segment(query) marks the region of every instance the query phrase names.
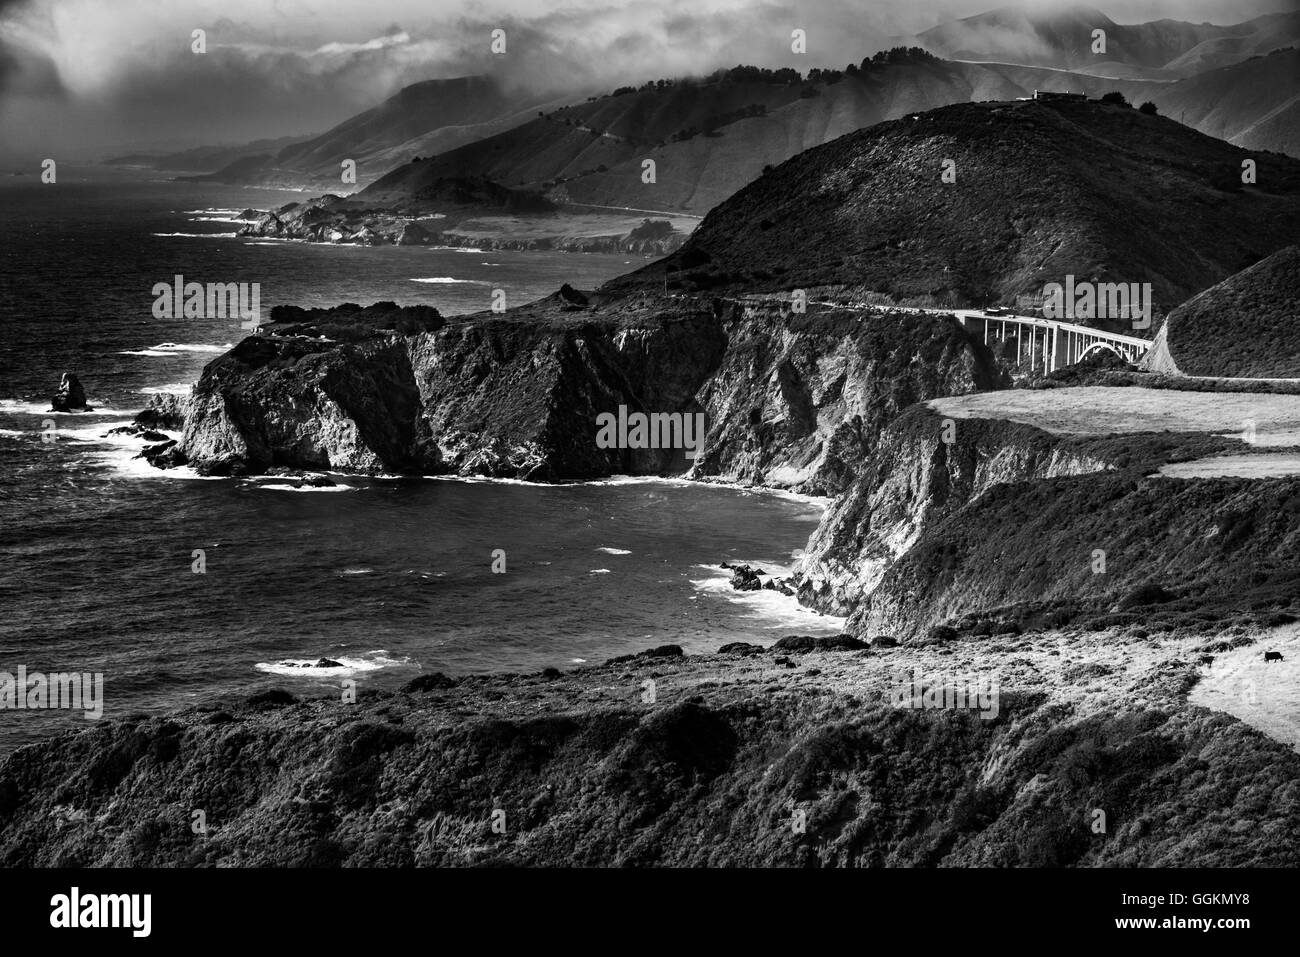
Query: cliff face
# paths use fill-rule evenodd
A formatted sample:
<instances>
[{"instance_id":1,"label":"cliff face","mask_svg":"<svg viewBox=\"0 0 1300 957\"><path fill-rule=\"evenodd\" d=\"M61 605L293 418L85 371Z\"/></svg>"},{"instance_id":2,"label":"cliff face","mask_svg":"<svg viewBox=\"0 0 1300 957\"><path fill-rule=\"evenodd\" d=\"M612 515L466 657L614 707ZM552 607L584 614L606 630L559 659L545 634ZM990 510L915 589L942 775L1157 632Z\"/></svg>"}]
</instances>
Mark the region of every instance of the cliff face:
<instances>
[{"instance_id":1,"label":"cliff face","mask_svg":"<svg viewBox=\"0 0 1300 957\"><path fill-rule=\"evenodd\" d=\"M1032 427L1004 421L971 419L945 420L921 405L908 411L884 432L858 477L831 506L810 541L795 577L802 601L840 615L850 614L878 586L891 564L910 549L930 525L967 505L996 485L1039 480L1114 468L1105 458L1064 445L1059 438ZM860 615L850 620L850 632L865 633Z\"/></svg>"},{"instance_id":2,"label":"cliff face","mask_svg":"<svg viewBox=\"0 0 1300 957\"><path fill-rule=\"evenodd\" d=\"M685 474L692 478L755 483L830 495L844 487L884 426L911 402L995 386L1000 379L985 349L947 318L832 312L804 316L728 302L643 299L606 309L571 291L503 317L460 321L413 331L373 330L344 343L309 335L331 326L274 323L208 366L196 388L181 447L190 464L205 474L258 473L275 466L418 474L451 473L552 480L592 478L616 474ZM680 448L599 448L597 418L620 408L650 414L705 415L703 453L692 463Z\"/></svg>"},{"instance_id":3,"label":"cliff face","mask_svg":"<svg viewBox=\"0 0 1300 957\"><path fill-rule=\"evenodd\" d=\"M1300 479L1170 479L1130 469L995 486L977 501L928 525L909 551L888 568L869 597L856 606L848 631L918 637L933 625L979 616L1043 628L1075 621L1142 626L1153 631L1214 629L1267 609L1287 609L1279 620L1293 620L1300 582Z\"/></svg>"}]
</instances>

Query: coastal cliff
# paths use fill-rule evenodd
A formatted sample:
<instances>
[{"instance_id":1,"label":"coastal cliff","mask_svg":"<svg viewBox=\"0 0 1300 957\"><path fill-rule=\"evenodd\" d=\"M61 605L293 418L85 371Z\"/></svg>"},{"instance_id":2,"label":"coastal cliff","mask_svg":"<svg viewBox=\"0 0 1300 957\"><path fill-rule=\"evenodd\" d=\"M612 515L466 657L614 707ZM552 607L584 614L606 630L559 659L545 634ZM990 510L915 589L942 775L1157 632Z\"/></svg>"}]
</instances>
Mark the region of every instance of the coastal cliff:
<instances>
[{"instance_id":1,"label":"coastal cliff","mask_svg":"<svg viewBox=\"0 0 1300 957\"><path fill-rule=\"evenodd\" d=\"M1115 468L1110 461L1033 427L1000 420L944 420L923 405L912 408L883 432L854 483L831 505L810 542L794 578L802 601L825 611L847 616L875 589L892 563L911 549L929 526L963 507L998 484L1028 482Z\"/></svg>"},{"instance_id":2,"label":"coastal cliff","mask_svg":"<svg viewBox=\"0 0 1300 957\"><path fill-rule=\"evenodd\" d=\"M277 309L264 334L247 339L206 368L193 393L179 452L202 474L254 474L276 467L394 473L479 475L549 481L627 474L683 474L691 478L781 487L814 494L834 494L843 488L883 427L912 402L997 386L1002 379L986 349L947 317L834 311L795 316L777 306L750 306L718 300L666 300L648 296L608 303L567 288L549 298L502 316L486 315L451 321L428 317L419 326L356 329L356 307L317 312ZM703 415L706 432L700 455L691 463L682 448L599 448L597 418L621 407L648 414Z\"/></svg>"}]
</instances>

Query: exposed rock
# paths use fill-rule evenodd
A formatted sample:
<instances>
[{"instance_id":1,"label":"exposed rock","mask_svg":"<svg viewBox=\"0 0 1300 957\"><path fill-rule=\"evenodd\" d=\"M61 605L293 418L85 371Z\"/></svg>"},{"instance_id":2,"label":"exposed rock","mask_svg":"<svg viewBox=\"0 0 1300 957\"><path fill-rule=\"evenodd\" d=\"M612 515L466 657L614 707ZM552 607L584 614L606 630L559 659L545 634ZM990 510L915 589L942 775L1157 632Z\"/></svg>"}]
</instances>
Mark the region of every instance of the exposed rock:
<instances>
[{"instance_id":1,"label":"exposed rock","mask_svg":"<svg viewBox=\"0 0 1300 957\"><path fill-rule=\"evenodd\" d=\"M719 647L717 654L730 655L738 655L747 656L761 653L766 649L762 646L745 642L732 642Z\"/></svg>"},{"instance_id":2,"label":"exposed rock","mask_svg":"<svg viewBox=\"0 0 1300 957\"><path fill-rule=\"evenodd\" d=\"M275 464L310 470L428 474L451 473L552 481L624 474L676 474L830 494L842 488L883 426L914 399L987 388L1001 381L985 348L947 319L834 313L783 318L780 309L648 298L605 305L597 299L573 314L574 296L558 295L500 317L448 322L417 317L415 308L347 306L325 311L276 308L263 334L246 340L208 365L187 406L182 450L200 474L259 474ZM704 414L704 451L691 462L682 447L598 448L596 418L621 407L659 416ZM918 350L931 356L925 365L911 361Z\"/></svg>"},{"instance_id":3,"label":"exposed rock","mask_svg":"<svg viewBox=\"0 0 1300 957\"><path fill-rule=\"evenodd\" d=\"M842 634L835 636L788 636L779 640L772 646L773 650L777 650L801 653L816 651L851 651L864 650L869 647L868 643L850 635Z\"/></svg>"},{"instance_id":4,"label":"exposed rock","mask_svg":"<svg viewBox=\"0 0 1300 957\"><path fill-rule=\"evenodd\" d=\"M164 392L151 395L145 408L134 417L134 425L143 429L179 431L185 427L186 416L189 404L189 397Z\"/></svg>"},{"instance_id":5,"label":"exposed rock","mask_svg":"<svg viewBox=\"0 0 1300 957\"><path fill-rule=\"evenodd\" d=\"M732 588L739 591L752 591L759 590L763 587L760 576L765 574L764 570L743 564L733 567L730 582Z\"/></svg>"},{"instance_id":6,"label":"exposed rock","mask_svg":"<svg viewBox=\"0 0 1300 957\"><path fill-rule=\"evenodd\" d=\"M322 668L332 668L343 667L342 663L333 659L322 657L315 662L311 667Z\"/></svg>"},{"instance_id":7,"label":"exposed rock","mask_svg":"<svg viewBox=\"0 0 1300 957\"><path fill-rule=\"evenodd\" d=\"M441 690L455 687L458 683L456 679L450 677L441 672L435 672L420 675L405 684L401 690L405 693L419 693L437 690Z\"/></svg>"},{"instance_id":8,"label":"exposed rock","mask_svg":"<svg viewBox=\"0 0 1300 957\"><path fill-rule=\"evenodd\" d=\"M629 655L619 656L607 660L605 664L610 665L628 662L662 658L681 657L684 653L680 645L672 644L667 644Z\"/></svg>"},{"instance_id":9,"label":"exposed rock","mask_svg":"<svg viewBox=\"0 0 1300 957\"><path fill-rule=\"evenodd\" d=\"M52 399L50 412L73 412L94 411L87 407L87 403L85 390L75 374L66 371L61 378L59 389Z\"/></svg>"}]
</instances>

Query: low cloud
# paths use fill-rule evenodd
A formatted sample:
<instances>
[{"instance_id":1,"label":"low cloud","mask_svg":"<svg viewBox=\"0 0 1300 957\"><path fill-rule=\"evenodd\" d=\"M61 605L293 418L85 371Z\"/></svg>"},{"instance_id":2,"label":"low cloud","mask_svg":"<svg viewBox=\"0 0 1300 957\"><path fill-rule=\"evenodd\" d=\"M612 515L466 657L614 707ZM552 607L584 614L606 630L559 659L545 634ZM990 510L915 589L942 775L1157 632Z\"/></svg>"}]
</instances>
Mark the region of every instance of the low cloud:
<instances>
[{"instance_id":1,"label":"low cloud","mask_svg":"<svg viewBox=\"0 0 1300 957\"><path fill-rule=\"evenodd\" d=\"M248 141L252 139L321 131L422 79L489 73L508 87L582 95L659 77L702 73L743 62L768 66L839 67L952 17L972 15L996 4L964 0L887 0L866 5L850 0L812 3L776 0L654 0L626 3L592 0L484 0L469 7L460 0L381 0L364 5L338 0L186 0L162 5L153 0L0 0L0 117L10 158L64 154L88 159L107 152ZM808 31L808 54L792 55L789 36L795 27ZM1162 7L1158 0L1131 0L1107 12L1118 21L1127 9ZM490 46L493 29L506 30L507 53L496 56ZM207 53L191 52L191 32L206 30ZM1169 7L1196 8L1192 3L1165 3L1162 15L1189 17ZM1254 15L1235 3L1237 18Z\"/></svg>"}]
</instances>

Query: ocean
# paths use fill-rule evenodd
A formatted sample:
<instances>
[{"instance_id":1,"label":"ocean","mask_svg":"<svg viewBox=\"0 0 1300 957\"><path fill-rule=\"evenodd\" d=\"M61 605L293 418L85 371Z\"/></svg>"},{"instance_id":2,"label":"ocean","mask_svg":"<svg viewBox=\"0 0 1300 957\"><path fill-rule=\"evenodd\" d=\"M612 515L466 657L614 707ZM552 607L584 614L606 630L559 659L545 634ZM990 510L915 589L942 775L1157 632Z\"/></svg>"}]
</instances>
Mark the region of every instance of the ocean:
<instances>
[{"instance_id":1,"label":"ocean","mask_svg":"<svg viewBox=\"0 0 1300 957\"><path fill-rule=\"evenodd\" d=\"M375 479L340 476L335 488L304 491L271 479L209 479L159 472L134 457L142 442L105 433L129 421L154 392L186 392L204 365L244 335L232 320L155 320L152 287L179 274L191 282L260 282L263 314L280 302L313 307L384 300L431 304L449 316L488 308L492 288L505 288L511 305L549 295L565 282L588 289L641 263L625 256L301 244L236 238L235 213L303 199L303 193L169 182L155 172L61 167L57 185L19 176L0 181L0 602L0 671L103 673L105 716L163 712L281 687L298 694L327 693L349 678L364 686L396 688L422 672L464 673L574 668L670 642L696 653L736 640L770 641L786 633L835 634L842 624L772 592L738 593L729 589L721 561L747 561L777 572L788 568L820 518L823 503L785 495L664 480L622 479L559 486L425 477ZM0 752L87 721L78 711L0 710ZM49 399L65 370L79 376L94 414L49 414ZM324 656L338 667L302 669ZM505 572L493 572L494 555L503 553ZM194 572L196 550L203 553L204 574Z\"/></svg>"}]
</instances>

